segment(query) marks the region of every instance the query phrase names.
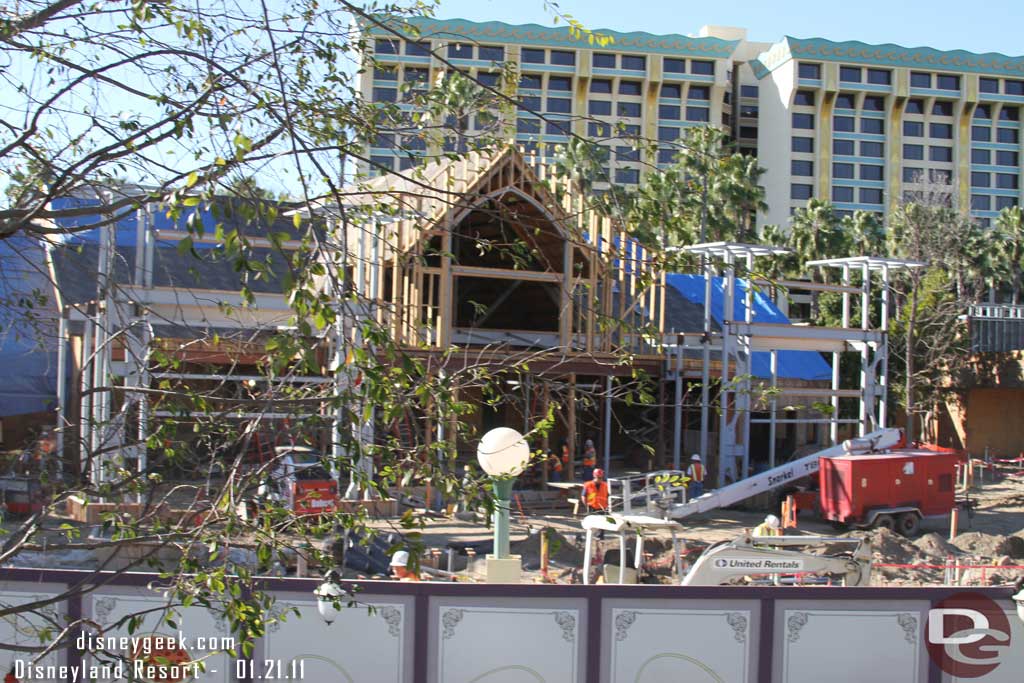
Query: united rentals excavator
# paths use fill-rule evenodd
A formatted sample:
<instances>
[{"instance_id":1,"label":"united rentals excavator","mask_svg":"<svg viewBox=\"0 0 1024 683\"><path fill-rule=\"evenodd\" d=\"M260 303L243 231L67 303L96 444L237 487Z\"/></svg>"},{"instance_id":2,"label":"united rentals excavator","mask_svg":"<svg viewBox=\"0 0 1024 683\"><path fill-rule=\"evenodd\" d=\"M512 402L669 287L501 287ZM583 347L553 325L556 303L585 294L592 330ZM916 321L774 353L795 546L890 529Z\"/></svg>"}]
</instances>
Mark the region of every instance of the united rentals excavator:
<instances>
[{"instance_id":1,"label":"united rentals excavator","mask_svg":"<svg viewBox=\"0 0 1024 683\"><path fill-rule=\"evenodd\" d=\"M789 486L818 472L820 459L857 454L882 454L905 446L904 432L899 429L883 429L806 456L682 503L676 502L672 496L660 496L647 491L637 493L623 492L623 514L593 515L582 520L587 533L585 554L584 581L588 582L595 530L619 534L620 548L616 571L605 571L606 581L618 583L631 582L637 573L626 570L626 535L633 532L637 535L636 570L640 567L643 534L660 530L671 530L674 542L682 528L677 521L690 516L737 504L757 495ZM870 582L871 562L871 547L861 539L804 535L760 537L745 532L734 540L714 545L705 551L682 580L682 585L721 585L744 576L789 574L796 575L824 575L839 579L844 585L866 585ZM835 555L820 555L801 551L811 546L849 545L850 549ZM633 515L631 502L639 496L647 503L646 515ZM677 574L682 575L681 568L677 567Z\"/></svg>"}]
</instances>

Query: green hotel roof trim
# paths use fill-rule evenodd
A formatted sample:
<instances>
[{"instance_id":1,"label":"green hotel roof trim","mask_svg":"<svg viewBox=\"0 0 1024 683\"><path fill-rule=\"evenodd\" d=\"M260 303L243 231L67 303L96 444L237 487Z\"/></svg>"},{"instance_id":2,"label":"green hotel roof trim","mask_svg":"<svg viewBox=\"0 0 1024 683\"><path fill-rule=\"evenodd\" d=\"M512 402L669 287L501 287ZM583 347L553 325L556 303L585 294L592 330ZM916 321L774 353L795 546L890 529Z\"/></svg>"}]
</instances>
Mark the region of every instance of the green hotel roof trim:
<instances>
[{"instance_id":1,"label":"green hotel roof trim","mask_svg":"<svg viewBox=\"0 0 1024 683\"><path fill-rule=\"evenodd\" d=\"M999 76L1024 77L1024 57L1013 57L997 53L977 54L961 50L941 51L926 47L909 48L893 44L871 45L857 41L835 42L819 38L801 39L788 36L750 63L756 76L759 80L791 59L802 59L879 66L918 68L928 70L975 73Z\"/></svg>"},{"instance_id":2,"label":"green hotel roof trim","mask_svg":"<svg viewBox=\"0 0 1024 683\"><path fill-rule=\"evenodd\" d=\"M677 34L657 35L644 32L623 33L604 29L592 29L593 33L612 37L615 41L604 46L589 43L586 36L579 38L574 37L567 27L546 27L535 24L513 25L498 21L481 23L460 19L436 19L424 17L410 17L391 19L398 32L409 32L403 25L414 27L423 39L462 38L484 43L489 41L529 46L592 49L597 51L655 53L671 56L714 58L727 58L731 56L739 42L712 37L691 37ZM369 26L369 34L380 36L391 35L378 27Z\"/></svg>"}]
</instances>

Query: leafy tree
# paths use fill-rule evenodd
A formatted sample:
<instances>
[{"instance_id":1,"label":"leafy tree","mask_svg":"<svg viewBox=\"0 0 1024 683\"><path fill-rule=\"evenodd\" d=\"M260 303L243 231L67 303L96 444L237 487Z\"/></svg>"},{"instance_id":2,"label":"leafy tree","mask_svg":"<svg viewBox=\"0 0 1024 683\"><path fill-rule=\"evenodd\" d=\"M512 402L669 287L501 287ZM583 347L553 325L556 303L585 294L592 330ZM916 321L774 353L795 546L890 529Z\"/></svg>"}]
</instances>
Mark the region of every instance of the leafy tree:
<instances>
[{"instance_id":1,"label":"leafy tree","mask_svg":"<svg viewBox=\"0 0 1024 683\"><path fill-rule=\"evenodd\" d=\"M996 220L995 230L992 237L996 243L996 249L992 250L990 241L981 252L992 254L997 261L990 269L997 270L1003 277L1003 281L1008 282L1011 288L1011 301L1014 305L1021 303L1022 279L1022 268L1024 268L1024 211L1019 207L1007 207L1002 210Z\"/></svg>"}]
</instances>

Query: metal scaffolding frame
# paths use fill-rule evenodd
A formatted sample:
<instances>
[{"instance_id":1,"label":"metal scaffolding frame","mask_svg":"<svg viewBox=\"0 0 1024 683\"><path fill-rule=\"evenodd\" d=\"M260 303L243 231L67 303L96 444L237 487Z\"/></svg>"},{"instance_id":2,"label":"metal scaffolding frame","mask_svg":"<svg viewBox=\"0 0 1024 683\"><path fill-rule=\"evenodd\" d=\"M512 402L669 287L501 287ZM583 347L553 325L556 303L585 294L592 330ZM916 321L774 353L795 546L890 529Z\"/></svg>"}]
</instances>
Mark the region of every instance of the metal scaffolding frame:
<instances>
[{"instance_id":1,"label":"metal scaffolding frame","mask_svg":"<svg viewBox=\"0 0 1024 683\"><path fill-rule=\"evenodd\" d=\"M685 251L701 256L705 286L703 335L681 334L665 339L665 346L676 351L668 357L668 377L676 379L673 462L677 468L681 459L683 356L685 349L702 350L700 451L707 459L710 421L710 369L712 354L720 354L718 485L750 475L750 424L769 424L769 467L776 466L776 431L779 424L829 424L831 443L838 442L839 424L856 424L859 436L885 426L887 419L886 407L888 358L887 337L890 314L890 273L925 265L915 261L865 256L811 261L808 266L842 269L842 284L806 283L813 291L842 293L843 300L842 327L809 327L753 321L753 287L762 284L792 287L804 286L798 281L773 282L752 277L755 258L789 254L789 249L763 245L723 242L685 246ZM778 352L784 350L816 351L833 355L830 388L796 388L778 387ZM756 350L770 353L769 419L751 419L753 401L752 355ZM778 397L786 394L827 399L833 409L827 418L779 418ZM714 261L724 268L722 332L714 335L711 325L711 298ZM853 389L840 387L840 361L842 352L859 351L861 360L860 387ZM872 272L882 273L880 330L870 326ZM738 264L746 269L745 312L743 321L733 320ZM859 399L858 418L839 418L840 399ZM851 294L861 293L861 318L859 327L851 327ZM860 288L852 286L850 274L859 268L863 276Z\"/></svg>"}]
</instances>

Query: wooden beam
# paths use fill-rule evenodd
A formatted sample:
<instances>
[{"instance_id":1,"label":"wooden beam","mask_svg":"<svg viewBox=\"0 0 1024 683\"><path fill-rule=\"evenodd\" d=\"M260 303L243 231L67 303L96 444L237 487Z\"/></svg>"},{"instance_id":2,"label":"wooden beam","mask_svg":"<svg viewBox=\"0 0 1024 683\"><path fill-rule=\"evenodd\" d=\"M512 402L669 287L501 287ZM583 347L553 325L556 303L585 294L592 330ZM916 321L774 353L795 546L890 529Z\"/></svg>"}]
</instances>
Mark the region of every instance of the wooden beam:
<instances>
[{"instance_id":1,"label":"wooden beam","mask_svg":"<svg viewBox=\"0 0 1024 683\"><path fill-rule=\"evenodd\" d=\"M461 277L474 277L525 281L558 283L563 279L560 273L519 270L511 270L495 268L467 266L452 266L451 271L453 275Z\"/></svg>"},{"instance_id":2,"label":"wooden beam","mask_svg":"<svg viewBox=\"0 0 1024 683\"><path fill-rule=\"evenodd\" d=\"M575 481L576 432L576 397L575 392L576 376L574 373L569 375L569 383L567 405L568 414L567 439L569 450L569 460L567 468L567 481Z\"/></svg>"}]
</instances>

